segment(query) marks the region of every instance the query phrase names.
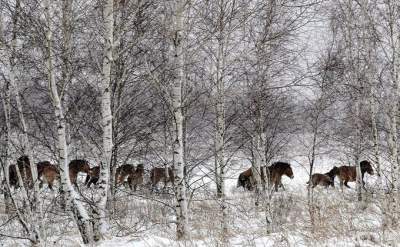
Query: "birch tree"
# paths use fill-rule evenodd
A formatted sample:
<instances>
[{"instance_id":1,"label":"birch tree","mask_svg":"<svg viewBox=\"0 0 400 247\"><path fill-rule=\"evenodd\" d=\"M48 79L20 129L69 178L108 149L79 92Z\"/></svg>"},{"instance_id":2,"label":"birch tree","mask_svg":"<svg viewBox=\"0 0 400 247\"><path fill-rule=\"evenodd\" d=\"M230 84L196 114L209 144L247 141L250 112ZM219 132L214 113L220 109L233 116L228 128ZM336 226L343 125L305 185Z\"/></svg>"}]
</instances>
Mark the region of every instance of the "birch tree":
<instances>
[{"instance_id":1,"label":"birch tree","mask_svg":"<svg viewBox=\"0 0 400 247\"><path fill-rule=\"evenodd\" d=\"M108 230L107 216L106 211L107 201L109 190L110 174L110 169L113 145L112 140L113 136L112 131L111 93L110 85L111 81L111 67L113 62L114 30L114 0L106 0L103 7L104 29L104 48L102 72L101 93L101 106L102 120L103 142L103 152L102 161L100 164L99 196L94 214L95 218L95 234L97 239L102 239Z\"/></svg>"},{"instance_id":2,"label":"birch tree","mask_svg":"<svg viewBox=\"0 0 400 247\"><path fill-rule=\"evenodd\" d=\"M48 0L44 1L44 9L47 28L46 33L46 67L48 79L48 86L54 109L54 113L56 118L57 130L57 144L59 165L61 177L61 187L63 188L62 193L65 193L66 203L67 206L71 207L75 221L81 234L84 244L92 243L93 238L90 218L78 195L72 186L69 175L69 167L68 150L66 130L66 126L62 103L62 96L59 94L55 75L54 60L55 56L53 50L53 26L54 16L52 6ZM63 49L62 58L63 64L62 69L63 81L64 83L62 89L64 90L68 82L70 75L69 65L70 61L68 57L70 52L71 42L71 23L72 1L64 0L62 7L62 17Z\"/></svg>"},{"instance_id":3,"label":"birch tree","mask_svg":"<svg viewBox=\"0 0 400 247\"><path fill-rule=\"evenodd\" d=\"M188 234L188 214L186 189L184 173L185 165L184 161L183 130L182 98L182 92L183 82L185 78L184 71L184 52L183 48L184 30L184 23L185 11L187 3L186 0L174 0L172 3L172 14L173 24L171 36L172 50L172 59L174 66L174 74L171 87L172 93L172 106L174 119L173 120L174 133L173 154L174 165L173 170L174 174L176 203L177 239L180 240L186 238Z\"/></svg>"}]
</instances>

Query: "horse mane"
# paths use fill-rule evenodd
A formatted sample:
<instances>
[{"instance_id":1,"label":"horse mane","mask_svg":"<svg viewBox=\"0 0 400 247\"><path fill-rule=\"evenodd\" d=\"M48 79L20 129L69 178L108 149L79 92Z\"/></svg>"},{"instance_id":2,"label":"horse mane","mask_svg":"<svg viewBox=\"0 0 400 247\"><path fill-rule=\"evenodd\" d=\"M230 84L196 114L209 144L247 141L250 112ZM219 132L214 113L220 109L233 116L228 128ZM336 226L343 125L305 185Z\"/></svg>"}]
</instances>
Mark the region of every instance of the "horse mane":
<instances>
[{"instance_id":1,"label":"horse mane","mask_svg":"<svg viewBox=\"0 0 400 247\"><path fill-rule=\"evenodd\" d=\"M75 160L71 160L70 163L74 162L75 163L88 163L88 161L84 159L73 159Z\"/></svg>"},{"instance_id":2,"label":"horse mane","mask_svg":"<svg viewBox=\"0 0 400 247\"><path fill-rule=\"evenodd\" d=\"M289 163L280 161L279 161L272 163L272 165L270 167L270 168L275 169L284 169L291 168L291 165Z\"/></svg>"},{"instance_id":3,"label":"horse mane","mask_svg":"<svg viewBox=\"0 0 400 247\"><path fill-rule=\"evenodd\" d=\"M334 178L339 172L339 168L335 166L328 172L324 174L328 176L332 179L333 181L334 179Z\"/></svg>"},{"instance_id":4,"label":"horse mane","mask_svg":"<svg viewBox=\"0 0 400 247\"><path fill-rule=\"evenodd\" d=\"M291 169L291 165L289 163L280 161L279 161L272 163L268 168L269 171L274 174L276 171L279 174L283 174L287 169Z\"/></svg>"}]
</instances>

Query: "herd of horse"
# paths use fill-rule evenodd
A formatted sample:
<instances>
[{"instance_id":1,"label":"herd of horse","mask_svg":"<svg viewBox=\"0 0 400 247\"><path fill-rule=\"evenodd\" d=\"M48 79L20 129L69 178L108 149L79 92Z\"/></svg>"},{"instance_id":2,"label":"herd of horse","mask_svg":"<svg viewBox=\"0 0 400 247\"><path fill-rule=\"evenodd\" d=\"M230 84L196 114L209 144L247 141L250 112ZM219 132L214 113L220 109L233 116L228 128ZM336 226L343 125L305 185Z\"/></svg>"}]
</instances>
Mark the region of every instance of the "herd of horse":
<instances>
[{"instance_id":1,"label":"herd of horse","mask_svg":"<svg viewBox=\"0 0 400 247\"><path fill-rule=\"evenodd\" d=\"M115 180L116 185L126 184L129 185L130 189L135 191L144 184L144 175L145 171L143 163L136 166L129 164L124 164L116 169ZM100 166L95 166L91 168L88 161L83 159L76 159L69 162L69 177L72 185L78 187L77 179L80 172L86 174L86 178L84 184L89 188L92 184L96 185L98 183L100 175ZM9 165L9 180L10 186L16 188L20 186L18 175L18 171L19 171L22 182L28 188L33 186L33 180L30 166L31 164L28 156L22 156L17 159L17 164ZM52 191L53 189L54 182L60 179L60 173L57 166L48 161L41 161L36 164L38 175L39 185L41 189L46 182L48 186ZM167 174L165 168L160 167L156 167L150 170L150 183L153 190L161 180L166 186L170 181L173 185L174 181L173 169L169 168L168 167Z\"/></svg>"},{"instance_id":2,"label":"herd of horse","mask_svg":"<svg viewBox=\"0 0 400 247\"><path fill-rule=\"evenodd\" d=\"M339 178L341 188L343 188L343 185L349 188L348 182L352 182L356 181L357 177L357 166L342 166L338 167L334 166L331 170L324 174L318 173L312 174L310 181L307 182L309 188L314 188L319 185L327 188L330 186L334 187L334 183L335 177ZM283 175L285 175L293 180L294 176L293 171L289 163L281 162L276 162L269 166L262 166L260 170L260 175L261 181L264 185L267 182L265 178L267 174L269 178L268 182L274 187L275 191L278 191L279 186L282 186L281 180ZM253 169L249 168L241 173L238 178L237 187L242 187L248 190L253 190L256 184L256 180L253 175ZM365 173L372 175L375 173L369 161L364 160L360 162L361 174L362 185L365 186L364 177Z\"/></svg>"},{"instance_id":3,"label":"herd of horse","mask_svg":"<svg viewBox=\"0 0 400 247\"><path fill-rule=\"evenodd\" d=\"M357 166L342 166L338 167L334 166L331 170L324 174L317 173L313 174L307 183L309 187L313 188L319 185L325 187L334 186L335 177L339 177L341 189L344 185L350 188L347 183L356 181L357 173ZM129 164L124 164L116 169L115 180L116 185L126 184L129 185L130 189L136 191L138 187L144 185L144 175L145 171L143 163L136 166ZM86 173L85 185L89 187L98 183L100 175L100 166L95 166L91 168L88 161L84 159L76 159L69 162L69 176L71 183L78 188L77 178L79 173ZM267 176L269 179L269 184L273 186L276 192L281 185L283 187L281 180L283 175L293 179L294 177L293 171L289 163L278 161L269 166L262 166L260 170L260 179L265 186ZM24 186L33 187L33 181L31 171L31 164L28 156L22 156L17 159L17 164L9 165L9 182L11 187L19 187L20 183L18 174L18 170ZM60 179L60 173L57 166L48 161L41 161L36 164L38 175L39 184L42 189L43 183L47 183L48 187L53 190L54 182ZM174 184L174 174L172 167L155 167L150 170L150 183L152 190L157 187L158 182L163 181L165 187L169 183ZM248 190L254 190L256 182L253 173L253 169L249 168L241 173L238 178L237 187L242 187ZM362 184L365 185L364 178L365 173L373 175L374 171L369 161L365 160L360 162Z\"/></svg>"}]
</instances>

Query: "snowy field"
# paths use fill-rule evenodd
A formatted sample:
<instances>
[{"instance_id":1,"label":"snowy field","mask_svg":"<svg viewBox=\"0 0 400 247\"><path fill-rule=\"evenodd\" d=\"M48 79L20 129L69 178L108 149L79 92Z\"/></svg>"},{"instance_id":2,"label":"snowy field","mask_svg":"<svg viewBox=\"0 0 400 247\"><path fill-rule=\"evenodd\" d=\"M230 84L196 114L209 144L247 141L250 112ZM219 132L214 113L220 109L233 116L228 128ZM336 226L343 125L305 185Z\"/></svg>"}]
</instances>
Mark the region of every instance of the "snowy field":
<instances>
[{"instance_id":1,"label":"snowy field","mask_svg":"<svg viewBox=\"0 0 400 247\"><path fill-rule=\"evenodd\" d=\"M365 202L361 205L356 200L355 183L350 183L351 189L345 188L342 194L337 181L335 188L327 188L317 187L314 192L314 209L313 217L314 227L312 227L310 210L307 203L307 188L308 170L302 165L304 161L290 160L294 173L294 179L282 178L286 191L281 190L273 195L273 208L274 222L271 233L267 231L267 225L262 207L255 208L254 193L245 191L241 188L236 188L238 174L250 166L249 162L238 158L233 160L226 184L228 194L229 226L228 246L397 246L398 232L385 232L382 221L382 211L386 209L380 202L382 196L373 192L372 188L375 183L375 177L366 174L367 189ZM214 187L210 179L195 177L191 180L198 181L192 186L198 186L197 191L190 201L190 240L179 243L175 241L175 227L173 213L173 196L166 194L151 194L145 189L134 193L122 187L117 195L117 202L115 206L115 213L111 220L111 235L101 242L99 246L136 246L140 247L163 246L221 246L222 241L219 236L219 227L220 217L218 204L213 196ZM44 211L52 215L47 215L46 234L47 246L82 246L80 236L66 214L55 207L56 193L45 189L42 196L46 201ZM316 172L327 172L333 165L341 165L333 160L321 160L316 165ZM25 246L28 242L18 239L2 238L2 246ZM5 226L0 229L2 234L13 233L12 227L19 227L17 223L7 224L6 215L2 214L1 221ZM91 195L96 192L95 188L88 189L84 188L82 192L86 199L90 199Z\"/></svg>"}]
</instances>

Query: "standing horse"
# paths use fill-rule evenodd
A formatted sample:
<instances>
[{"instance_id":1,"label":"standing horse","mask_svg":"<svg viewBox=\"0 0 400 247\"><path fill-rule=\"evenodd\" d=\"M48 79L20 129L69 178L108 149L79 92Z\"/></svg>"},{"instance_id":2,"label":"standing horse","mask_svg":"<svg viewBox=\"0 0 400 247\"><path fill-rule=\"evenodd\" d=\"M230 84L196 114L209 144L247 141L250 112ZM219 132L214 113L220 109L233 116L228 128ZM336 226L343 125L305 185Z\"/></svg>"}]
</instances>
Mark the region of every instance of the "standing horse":
<instances>
[{"instance_id":1,"label":"standing horse","mask_svg":"<svg viewBox=\"0 0 400 247\"><path fill-rule=\"evenodd\" d=\"M41 189L43 185L43 182L46 182L51 190L53 190L54 181L60 179L60 174L58 168L54 165L52 164L48 161L42 161L37 163L38 179L40 180L40 184L39 185Z\"/></svg>"},{"instance_id":2,"label":"standing horse","mask_svg":"<svg viewBox=\"0 0 400 247\"><path fill-rule=\"evenodd\" d=\"M89 186L90 188L91 184L95 184L96 185L99 179L100 173L100 166L96 166L91 168L89 173L86 177L85 184L88 188Z\"/></svg>"},{"instance_id":3,"label":"standing horse","mask_svg":"<svg viewBox=\"0 0 400 247\"><path fill-rule=\"evenodd\" d=\"M36 164L38 175L38 179L40 182L39 186L42 188L44 180L48 185L51 190L55 179L59 179L59 172L57 168L48 161L41 161ZM20 171L23 182L30 187L34 186L33 185L31 170L30 165L31 165L28 156L24 155L17 159L17 163ZM11 165L9 168L10 185L14 187L19 187L17 173L15 165Z\"/></svg>"},{"instance_id":4,"label":"standing horse","mask_svg":"<svg viewBox=\"0 0 400 247\"><path fill-rule=\"evenodd\" d=\"M340 181L340 185L343 190L343 183L346 187L350 188L347 183L356 181L357 176L356 167L357 166L340 166L338 169L338 176ZM372 167L369 161L365 160L360 162L361 172L362 178L362 182L363 188L365 184L364 180L364 176L366 172L371 175L375 175Z\"/></svg>"},{"instance_id":5,"label":"standing horse","mask_svg":"<svg viewBox=\"0 0 400 247\"><path fill-rule=\"evenodd\" d=\"M174 176L173 169L170 167L167 168L168 175L167 173L166 175L166 168L160 167L154 167L150 172L150 178L152 189L152 191L163 178L164 182L164 187L166 187L169 181L172 185L174 185Z\"/></svg>"},{"instance_id":6,"label":"standing horse","mask_svg":"<svg viewBox=\"0 0 400 247\"><path fill-rule=\"evenodd\" d=\"M273 184L275 188L275 191L278 191L278 188L281 184L281 179L283 175L285 175L290 178L293 179L294 177L292 169L289 163L281 162L276 162L271 165L272 166L264 167L266 166L261 167L261 179L264 184L266 182L265 177L264 170L267 170L269 174L269 180L270 184ZM250 167L249 169L241 173L238 178L237 187L241 187L241 186L249 190L253 189L252 175L252 170Z\"/></svg>"},{"instance_id":7,"label":"standing horse","mask_svg":"<svg viewBox=\"0 0 400 247\"><path fill-rule=\"evenodd\" d=\"M131 191L132 189L135 191L137 190L137 186L141 185L143 184L144 166L143 164L138 164L134 173L131 173L128 177L128 183L130 187Z\"/></svg>"},{"instance_id":8,"label":"standing horse","mask_svg":"<svg viewBox=\"0 0 400 247\"><path fill-rule=\"evenodd\" d=\"M276 162L271 165L272 166L267 167L269 172L270 178L270 183L275 185L275 191L278 191L278 187L282 184L281 181L283 175L285 175L290 178L293 179L294 177L294 175L290 164L285 162Z\"/></svg>"},{"instance_id":9,"label":"standing horse","mask_svg":"<svg viewBox=\"0 0 400 247\"><path fill-rule=\"evenodd\" d=\"M33 185L31 170L29 165L25 163L20 163L16 165L14 164L9 166L9 178L10 186L16 188L20 186L18 177L17 168L18 167L24 186L31 188Z\"/></svg>"},{"instance_id":10,"label":"standing horse","mask_svg":"<svg viewBox=\"0 0 400 247\"><path fill-rule=\"evenodd\" d=\"M72 184L76 186L78 189L77 180L77 176L79 172L86 173L87 175L90 174L90 167L88 161L87 161L83 159L75 159L77 160L72 160L69 164L69 175L71 183Z\"/></svg>"},{"instance_id":11,"label":"standing horse","mask_svg":"<svg viewBox=\"0 0 400 247\"><path fill-rule=\"evenodd\" d=\"M133 165L129 164L124 164L116 169L115 180L115 182L117 186L123 183L127 177L134 173L135 172L135 168Z\"/></svg>"}]
</instances>

